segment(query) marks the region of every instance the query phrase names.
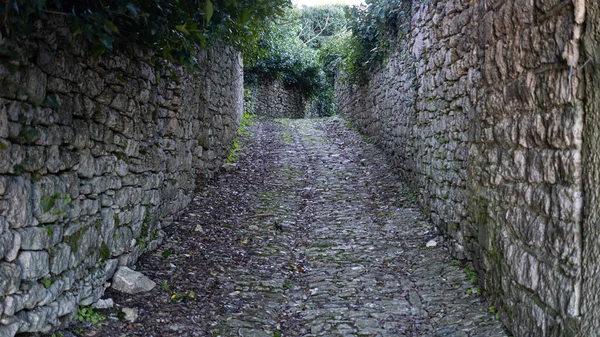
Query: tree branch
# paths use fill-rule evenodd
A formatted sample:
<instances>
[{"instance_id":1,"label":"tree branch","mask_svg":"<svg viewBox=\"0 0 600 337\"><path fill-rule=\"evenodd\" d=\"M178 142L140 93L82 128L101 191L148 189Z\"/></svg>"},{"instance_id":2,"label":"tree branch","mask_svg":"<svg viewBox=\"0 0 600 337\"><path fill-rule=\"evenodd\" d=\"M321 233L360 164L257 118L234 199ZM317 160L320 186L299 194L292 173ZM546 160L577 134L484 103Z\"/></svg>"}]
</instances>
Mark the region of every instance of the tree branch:
<instances>
[{"instance_id":1,"label":"tree branch","mask_svg":"<svg viewBox=\"0 0 600 337\"><path fill-rule=\"evenodd\" d=\"M323 27L320 31L319 33L318 33L314 36L305 42L303 43L306 45L307 45L313 40L320 36L325 30L326 29L328 28L329 24L329 17L330 19L329 12L326 18L326 21Z\"/></svg>"}]
</instances>

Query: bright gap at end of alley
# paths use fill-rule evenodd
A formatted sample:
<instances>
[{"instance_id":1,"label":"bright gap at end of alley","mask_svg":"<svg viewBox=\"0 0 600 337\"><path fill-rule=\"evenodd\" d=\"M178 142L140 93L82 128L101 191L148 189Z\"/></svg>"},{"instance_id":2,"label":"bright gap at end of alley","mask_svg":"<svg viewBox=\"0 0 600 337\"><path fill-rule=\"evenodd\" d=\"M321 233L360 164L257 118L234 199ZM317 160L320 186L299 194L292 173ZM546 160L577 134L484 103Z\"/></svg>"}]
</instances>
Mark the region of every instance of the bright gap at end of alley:
<instances>
[{"instance_id":1,"label":"bright gap at end of alley","mask_svg":"<svg viewBox=\"0 0 600 337\"><path fill-rule=\"evenodd\" d=\"M315 6L329 4L339 4L356 5L363 4L365 0L292 0L292 3L297 6L301 7L302 6Z\"/></svg>"}]
</instances>

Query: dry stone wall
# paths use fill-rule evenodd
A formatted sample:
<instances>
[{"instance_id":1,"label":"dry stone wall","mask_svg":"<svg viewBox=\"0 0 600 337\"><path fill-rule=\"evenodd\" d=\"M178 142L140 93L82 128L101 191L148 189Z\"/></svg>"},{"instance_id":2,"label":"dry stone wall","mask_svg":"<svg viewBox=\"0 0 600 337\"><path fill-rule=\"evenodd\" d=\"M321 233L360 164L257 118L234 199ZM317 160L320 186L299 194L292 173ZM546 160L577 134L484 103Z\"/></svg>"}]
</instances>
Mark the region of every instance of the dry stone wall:
<instances>
[{"instance_id":1,"label":"dry stone wall","mask_svg":"<svg viewBox=\"0 0 600 337\"><path fill-rule=\"evenodd\" d=\"M399 170L411 185L431 219L452 238L454 254L472 259L478 272L480 285L500 310L500 316L515 336L591 336L596 334L599 319L592 309L597 304L598 257L589 257L589 264L582 264L582 256L598 250L598 240L590 240L584 250L583 177L583 144L585 88L582 82L586 59L579 56L584 24L585 2L577 0L558 1L510 0L475 1L459 0L437 1L414 1L411 31L408 38L399 42L397 50L364 86L351 85L340 76L336 88L336 103L341 113L376 141L394 159ZM598 181L589 169L589 189L594 190ZM586 221L598 237L597 222ZM589 289L589 298L582 298L582 289ZM597 41L597 31L590 42L590 49Z\"/></svg>"},{"instance_id":2,"label":"dry stone wall","mask_svg":"<svg viewBox=\"0 0 600 337\"><path fill-rule=\"evenodd\" d=\"M70 32L61 21L48 20L24 42L10 42L18 51L18 68L13 72L0 65L0 207L0 337L27 332L46 332L69 321L78 307L92 304L100 298L108 281L119 265L131 265L144 252L155 248L162 239L162 228L168 225L191 200L193 191L203 178L212 177L226 156L240 123L243 109L243 84L241 58L232 48L217 44L198 56L204 66L198 74L176 69L176 77L157 70L150 62L151 55L134 50L93 58L87 45L78 40L71 42Z\"/></svg>"},{"instance_id":3,"label":"dry stone wall","mask_svg":"<svg viewBox=\"0 0 600 337\"><path fill-rule=\"evenodd\" d=\"M292 86L285 85L280 79L264 79L257 85L248 87L250 94L247 100L248 111L257 115L274 118L300 118L304 117L307 104L307 100L304 94Z\"/></svg>"}]
</instances>

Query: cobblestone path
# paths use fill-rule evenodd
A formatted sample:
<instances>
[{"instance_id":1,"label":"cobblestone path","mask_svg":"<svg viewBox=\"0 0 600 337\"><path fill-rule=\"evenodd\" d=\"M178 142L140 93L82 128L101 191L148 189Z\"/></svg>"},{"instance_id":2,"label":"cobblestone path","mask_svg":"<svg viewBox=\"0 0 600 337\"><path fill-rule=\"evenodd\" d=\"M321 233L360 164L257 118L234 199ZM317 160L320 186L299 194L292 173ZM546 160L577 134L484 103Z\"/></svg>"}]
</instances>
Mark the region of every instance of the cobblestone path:
<instances>
[{"instance_id":1,"label":"cobblestone path","mask_svg":"<svg viewBox=\"0 0 600 337\"><path fill-rule=\"evenodd\" d=\"M480 296L462 262L451 260L440 238L433 236L431 226L414 205L414 198L397 177L383 155L357 133L347 128L340 118L322 120L287 120L258 122L244 141L250 150L243 154L237 168L222 175L218 182L207 187L195 200L188 216L177 225L189 229L184 235L177 235L173 227L170 240L156 253L140 261L140 268L158 283L169 281L183 294L186 287L195 289L194 299L180 305L178 317L167 303L171 290L159 289L141 297L116 299L122 306L139 306L139 322L129 325L114 321L104 328L104 335L111 335L113 331L135 331L135 335L172 336L436 336L507 336L502 326ZM200 256L192 266L186 265L192 284L156 267L163 249L169 249L173 254L169 263L180 266L184 260ZM211 222L201 216L213 212L222 213L222 217ZM246 170L243 165L250 160L261 165L262 169ZM239 196L237 203L218 204L231 197ZM432 238L440 243L434 247L425 246ZM199 288L193 288L193 282L209 284ZM195 252L190 242L199 246Z\"/></svg>"}]
</instances>

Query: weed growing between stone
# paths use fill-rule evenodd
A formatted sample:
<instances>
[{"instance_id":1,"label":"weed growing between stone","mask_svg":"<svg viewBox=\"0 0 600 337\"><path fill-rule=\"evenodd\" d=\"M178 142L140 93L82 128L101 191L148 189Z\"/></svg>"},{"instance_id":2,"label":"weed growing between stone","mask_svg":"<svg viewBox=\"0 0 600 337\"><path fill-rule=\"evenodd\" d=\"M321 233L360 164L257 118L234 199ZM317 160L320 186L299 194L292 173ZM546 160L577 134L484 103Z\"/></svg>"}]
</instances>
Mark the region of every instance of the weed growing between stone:
<instances>
[{"instance_id":1,"label":"weed growing between stone","mask_svg":"<svg viewBox=\"0 0 600 337\"><path fill-rule=\"evenodd\" d=\"M233 163L238 161L241 148L239 141L240 136L249 136L249 128L256 120L256 115L246 112L244 112L242 120L235 139L226 161L228 163Z\"/></svg>"},{"instance_id":2,"label":"weed growing between stone","mask_svg":"<svg viewBox=\"0 0 600 337\"><path fill-rule=\"evenodd\" d=\"M95 326L100 326L101 323L106 319L103 315L99 313L94 311L93 307L80 307L75 315L75 319L80 322L85 323L90 323Z\"/></svg>"}]
</instances>

